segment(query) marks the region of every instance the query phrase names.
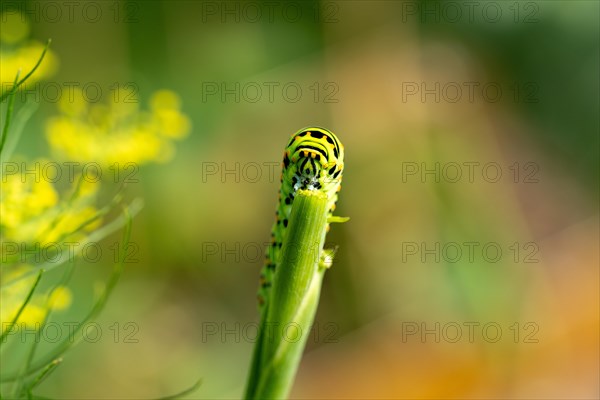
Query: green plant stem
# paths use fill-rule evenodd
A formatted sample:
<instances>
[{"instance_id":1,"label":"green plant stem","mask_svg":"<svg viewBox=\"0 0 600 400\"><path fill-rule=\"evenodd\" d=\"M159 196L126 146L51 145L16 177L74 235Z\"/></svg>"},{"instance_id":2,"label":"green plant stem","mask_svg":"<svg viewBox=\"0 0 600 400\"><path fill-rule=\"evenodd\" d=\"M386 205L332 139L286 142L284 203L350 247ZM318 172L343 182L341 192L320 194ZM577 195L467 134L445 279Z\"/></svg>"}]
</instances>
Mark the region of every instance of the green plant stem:
<instances>
[{"instance_id":1,"label":"green plant stem","mask_svg":"<svg viewBox=\"0 0 600 400\"><path fill-rule=\"evenodd\" d=\"M327 220L327 198L321 192L299 191L294 201L289 219L287 234L283 241L281 257L274 279L268 306L261 322L261 332L256 344L257 348L251 368L246 396L249 399L273 399L286 398L292 386L308 336L309 336L318 304L324 269L319 266L320 257L324 244Z\"/></svg>"},{"instance_id":2,"label":"green plant stem","mask_svg":"<svg viewBox=\"0 0 600 400\"><path fill-rule=\"evenodd\" d=\"M13 319L0 336L0 347L6 340L7 336L11 334L17 323L22 313L30 301L40 281L42 276L45 271L43 269L38 272L38 274L29 291L24 301L19 309Z\"/></svg>"},{"instance_id":3,"label":"green plant stem","mask_svg":"<svg viewBox=\"0 0 600 400\"><path fill-rule=\"evenodd\" d=\"M113 270L102 293L84 319L70 332L69 336L60 343L48 354L34 362L30 362L30 365L26 371L11 372L0 374L0 382L6 382L21 379L29 376L38 371L42 370L49 364L53 362L74 345L80 341L82 336L78 334L85 324L97 317L104 307L107 302L109 297L117 283L123 270L127 255L127 250L130 240L132 221L132 215L129 209L125 208L123 212L125 220L118 262L114 264Z\"/></svg>"},{"instance_id":4,"label":"green plant stem","mask_svg":"<svg viewBox=\"0 0 600 400\"><path fill-rule=\"evenodd\" d=\"M2 135L0 138L0 154L1 154L7 139L12 117L14 106L15 93L13 89L13 91L9 92L8 98L8 102L5 120L4 126L2 131ZM16 75L13 85L16 88L20 73L20 69Z\"/></svg>"},{"instance_id":5,"label":"green plant stem","mask_svg":"<svg viewBox=\"0 0 600 400\"><path fill-rule=\"evenodd\" d=\"M20 80L18 80L18 74L12 87L4 93L0 94L0 102L4 101L10 95L15 93L18 88L35 72L40 65L44 58L51 43L51 39L48 39L44 48L38 60L32 69Z\"/></svg>"}]
</instances>

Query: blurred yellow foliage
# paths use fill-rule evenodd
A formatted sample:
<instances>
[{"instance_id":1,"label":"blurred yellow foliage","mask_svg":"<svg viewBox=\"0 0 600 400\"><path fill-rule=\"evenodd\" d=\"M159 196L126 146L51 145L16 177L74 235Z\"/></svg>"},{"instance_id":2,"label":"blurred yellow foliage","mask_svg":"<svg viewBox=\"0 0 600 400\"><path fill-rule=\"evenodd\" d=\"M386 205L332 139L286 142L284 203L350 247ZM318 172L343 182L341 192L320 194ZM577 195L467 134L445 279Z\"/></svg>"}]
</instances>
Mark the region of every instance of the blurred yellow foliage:
<instances>
[{"instance_id":1,"label":"blurred yellow foliage","mask_svg":"<svg viewBox=\"0 0 600 400\"><path fill-rule=\"evenodd\" d=\"M36 279L36 275L31 275L25 276L26 273L31 271L32 267L28 265L21 265L10 270L3 274L3 287L0 293L0 321L2 332L10 326L23 304ZM71 305L72 299L72 294L69 288L63 286L59 286L48 295L44 294L34 295L30 301L24 309L16 322L16 328L33 329L38 329L44 321L49 310L53 310L57 311L66 309Z\"/></svg>"},{"instance_id":2,"label":"blurred yellow foliage","mask_svg":"<svg viewBox=\"0 0 600 400\"><path fill-rule=\"evenodd\" d=\"M73 98L64 97L59 104L60 115L49 119L46 126L46 136L53 151L59 159L83 162L94 162L107 166L117 163L132 163L143 164L151 162L165 162L171 159L174 153L172 141L186 137L190 130L190 119L180 111L180 100L176 94L167 90L156 91L150 101L150 111L140 110L138 100L129 98L130 102L114 101L107 104L87 104L81 90L75 90ZM111 99L118 99L116 88L111 94Z\"/></svg>"},{"instance_id":3,"label":"blurred yellow foliage","mask_svg":"<svg viewBox=\"0 0 600 400\"><path fill-rule=\"evenodd\" d=\"M81 227L83 231L91 231L99 225L100 220L94 218L98 211L92 204L100 184L82 179L73 179L71 192L60 199L55 187L48 180L34 174L11 174L3 177L2 191L0 193L0 212L2 216L0 223L4 242L9 241L29 243L38 243L41 247L67 238L81 238L83 232L75 232ZM33 165L42 166L51 162L47 160L36 160Z\"/></svg>"},{"instance_id":4,"label":"blurred yellow foliage","mask_svg":"<svg viewBox=\"0 0 600 400\"><path fill-rule=\"evenodd\" d=\"M37 41L27 41L30 31L29 21L25 15L18 13L5 11L0 16L2 23L2 28L0 31L0 84L3 92L12 86L17 72L21 70L20 79L32 69L39 59L44 49L45 45ZM47 78L54 74L58 66L58 60L56 56L52 51L48 50L44 60L33 75L28 80L26 86L30 86L36 82Z\"/></svg>"},{"instance_id":5,"label":"blurred yellow foliage","mask_svg":"<svg viewBox=\"0 0 600 400\"><path fill-rule=\"evenodd\" d=\"M69 307L72 301L72 294L69 288L63 286L59 286L51 293L49 297L48 302L52 309L59 310L63 310Z\"/></svg>"}]
</instances>

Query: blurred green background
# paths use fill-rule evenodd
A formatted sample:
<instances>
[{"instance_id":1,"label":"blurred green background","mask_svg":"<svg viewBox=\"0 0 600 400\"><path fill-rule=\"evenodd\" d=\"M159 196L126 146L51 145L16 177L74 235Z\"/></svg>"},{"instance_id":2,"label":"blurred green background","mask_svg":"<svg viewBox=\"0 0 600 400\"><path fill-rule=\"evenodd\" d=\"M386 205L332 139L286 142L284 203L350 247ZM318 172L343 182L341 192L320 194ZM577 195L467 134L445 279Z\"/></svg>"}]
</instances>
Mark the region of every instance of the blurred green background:
<instances>
[{"instance_id":1,"label":"blurred green background","mask_svg":"<svg viewBox=\"0 0 600 400\"><path fill-rule=\"evenodd\" d=\"M333 130L346 147L346 163L337 214L352 217L349 223L332 226L327 242L340 246L333 267L327 272L315 327L291 397L300 398L599 398L598 337L599 3L594 1L466 2L339 1L303 2L81 1L71 15L63 2L56 2L62 18L42 2L5 2L28 11L32 39L42 42L52 37L51 49L58 62L55 73L39 83L94 82L107 91L114 84L133 83L144 106L153 91L164 88L176 91L192 124L191 135L178 143L171 162L142 166L126 196L145 198L145 207L134 221L133 240L139 247L98 323L104 332L98 342L84 342L68 353L63 364L37 391L54 398L151 398L173 393L202 378L202 385L189 399L240 398L246 380L257 318L256 293L263 252L273 221L277 190L280 158L291 133L313 124ZM108 274L109 263L79 264L74 280L74 304L60 319L75 321L91 303L92 281ZM57 112L55 103L42 101L16 151L31 158L49 154L44 135L45 120ZM450 242L464 250L466 241L478 243L473 260L444 253ZM480 253L486 243L495 243L504 253L493 263ZM481 168L493 162L503 175L495 183ZM479 163L470 182L464 163ZM454 179L454 163L463 167L461 179ZM421 173L437 166L439 175ZM462 336L453 341L458 325Z\"/></svg>"}]
</instances>

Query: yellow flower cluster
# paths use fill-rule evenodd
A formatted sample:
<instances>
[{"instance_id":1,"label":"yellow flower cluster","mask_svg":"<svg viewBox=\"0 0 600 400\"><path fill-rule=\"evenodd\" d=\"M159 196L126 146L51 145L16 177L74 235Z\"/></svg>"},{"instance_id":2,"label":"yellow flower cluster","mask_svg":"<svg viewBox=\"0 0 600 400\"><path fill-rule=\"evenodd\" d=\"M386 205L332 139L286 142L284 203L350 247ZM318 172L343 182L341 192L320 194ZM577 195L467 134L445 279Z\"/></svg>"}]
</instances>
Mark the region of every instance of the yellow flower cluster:
<instances>
[{"instance_id":1,"label":"yellow flower cluster","mask_svg":"<svg viewBox=\"0 0 600 400\"><path fill-rule=\"evenodd\" d=\"M73 186L75 207L66 207L67 200L62 200L52 183L35 175L17 173L13 174L3 173L2 178L0 196L0 235L2 243L2 260L0 300L0 329L3 334L16 317L36 279L36 274L27 274L32 272L34 267L24 263L22 255L15 255L15 250L25 247L34 251L41 251L46 245L59 240L64 240L74 230L73 226L84 220L91 211L96 212L94 208L83 204L84 198L93 195L88 186L85 191ZM0 91L3 93L11 87L19 70L21 79L33 69L45 47L42 43L28 39L30 31L30 25L26 16L13 11L0 13L2 25L0 32ZM67 287L60 286L49 292L34 294L16 322L16 329L39 329L50 310L62 310L70 307L72 294ZM51 51L47 51L43 62L22 87L32 89L33 84L52 75L56 70L58 63L57 57ZM37 160L29 165L42 165L49 160Z\"/></svg>"},{"instance_id":2,"label":"yellow flower cluster","mask_svg":"<svg viewBox=\"0 0 600 400\"><path fill-rule=\"evenodd\" d=\"M41 174L3 172L0 176L1 181L0 200L0 243L3 252L0 273L0 319L2 333L6 330L24 303L36 280L35 269L40 267L28 257L23 258L21 247L26 246L28 255L74 242L83 243L93 232L98 235L104 209L98 210L95 204L101 181L92 181L73 176L65 189L58 189L63 181L56 183ZM143 164L151 162L166 162L174 155L174 142L188 135L191 125L189 118L182 111L179 97L169 90L159 90L151 96L148 109L141 109L137 98L130 96L119 100L120 88L115 88L109 97L114 102L100 103L89 103L80 89L60 98L58 115L49 119L46 124L46 136L52 152L58 160L85 163L94 163L102 167L124 166L129 163ZM2 22L0 33L0 79L2 93L11 86L19 69L23 78L38 61L44 47L41 43L27 40L31 27L24 16L12 12L0 15ZM17 321L17 328L39 329L50 311L66 309L71 303L72 294L67 287L60 286L50 290L38 288ZM31 84L48 77L57 67L57 57L48 51L43 61L25 85L32 90ZM26 164L43 170L48 163L59 164L45 159L39 159Z\"/></svg>"},{"instance_id":3,"label":"yellow flower cluster","mask_svg":"<svg viewBox=\"0 0 600 400\"><path fill-rule=\"evenodd\" d=\"M165 162L171 159L174 153L173 141L184 137L190 132L190 119L180 111L180 99L175 93L167 90L161 90L154 93L150 101L150 111L140 110L138 100L128 96L128 102L120 101L107 104L100 103L90 104L86 102L82 92L76 89L73 96L65 96L59 103L60 115L49 119L46 126L46 136L55 155L60 159L81 162L95 162L106 166L118 163L135 163L139 165L151 162ZM118 99L117 88L111 94L110 99Z\"/></svg>"},{"instance_id":4,"label":"yellow flower cluster","mask_svg":"<svg viewBox=\"0 0 600 400\"><path fill-rule=\"evenodd\" d=\"M45 45L39 42L27 40L30 32L30 25L26 16L16 12L5 11L0 16L2 23L2 28L0 31L0 77L1 91L4 92L11 87L18 71L21 70L20 79L32 69L39 59ZM52 51L48 51L43 62L32 76L28 79L27 84L29 85L50 76L56 71L58 64L58 60Z\"/></svg>"},{"instance_id":5,"label":"yellow flower cluster","mask_svg":"<svg viewBox=\"0 0 600 400\"><path fill-rule=\"evenodd\" d=\"M16 317L36 279L35 275L23 276L32 269L26 265L21 265L10 270L3 275L3 289L0 293L1 310L0 317L1 330L3 334ZM46 317L47 313L51 310L64 310L68 308L72 301L72 294L69 288L62 286L58 286L54 290L47 294L35 294L17 319L15 329L38 329Z\"/></svg>"},{"instance_id":6,"label":"yellow flower cluster","mask_svg":"<svg viewBox=\"0 0 600 400\"><path fill-rule=\"evenodd\" d=\"M48 180L32 174L22 174L18 173L3 176L2 190L0 192L0 213L2 217L0 221L0 227L3 242L11 241L18 243L39 243L40 247L59 241L80 239L85 231L90 231L98 226L100 220L95 220L87 224L98 212L92 204L98 189L98 183L75 179L72 183L72 193L68 193L68 197L60 201L58 193L52 184ZM50 161L44 160L37 160L33 165L42 165ZM78 230L79 226L84 229Z\"/></svg>"},{"instance_id":7,"label":"yellow flower cluster","mask_svg":"<svg viewBox=\"0 0 600 400\"><path fill-rule=\"evenodd\" d=\"M4 332L16 316L35 280L35 274L26 274L33 271L33 266L27 264L21 248L26 247L28 254L36 253L41 254L47 249L68 243L77 243L99 225L98 211L93 205L99 184L80 180L74 181L70 192L63 199L49 181L34 175L12 174L2 176L2 189L0 193L0 231L2 239L2 255L4 267L1 272L2 284L0 292L0 323ZM35 294L20 315L16 328L34 329L39 328L50 310L62 310L68 308L71 302L71 291L66 287L57 287L50 293ZM48 160L37 160L33 165L42 165Z\"/></svg>"}]
</instances>

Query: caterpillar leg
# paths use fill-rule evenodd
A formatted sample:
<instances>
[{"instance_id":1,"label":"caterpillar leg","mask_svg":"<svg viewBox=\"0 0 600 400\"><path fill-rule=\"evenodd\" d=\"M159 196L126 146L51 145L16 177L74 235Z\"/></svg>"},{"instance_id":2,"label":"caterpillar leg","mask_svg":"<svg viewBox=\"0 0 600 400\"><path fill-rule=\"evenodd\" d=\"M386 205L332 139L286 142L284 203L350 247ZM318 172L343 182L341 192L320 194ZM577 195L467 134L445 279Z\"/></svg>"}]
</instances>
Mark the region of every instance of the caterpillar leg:
<instances>
[{"instance_id":1,"label":"caterpillar leg","mask_svg":"<svg viewBox=\"0 0 600 400\"><path fill-rule=\"evenodd\" d=\"M335 248L329 249L323 249L323 250L320 255L319 267L325 269L327 269L331 267L333 263L333 259L338 249L338 246L333 247Z\"/></svg>"}]
</instances>

